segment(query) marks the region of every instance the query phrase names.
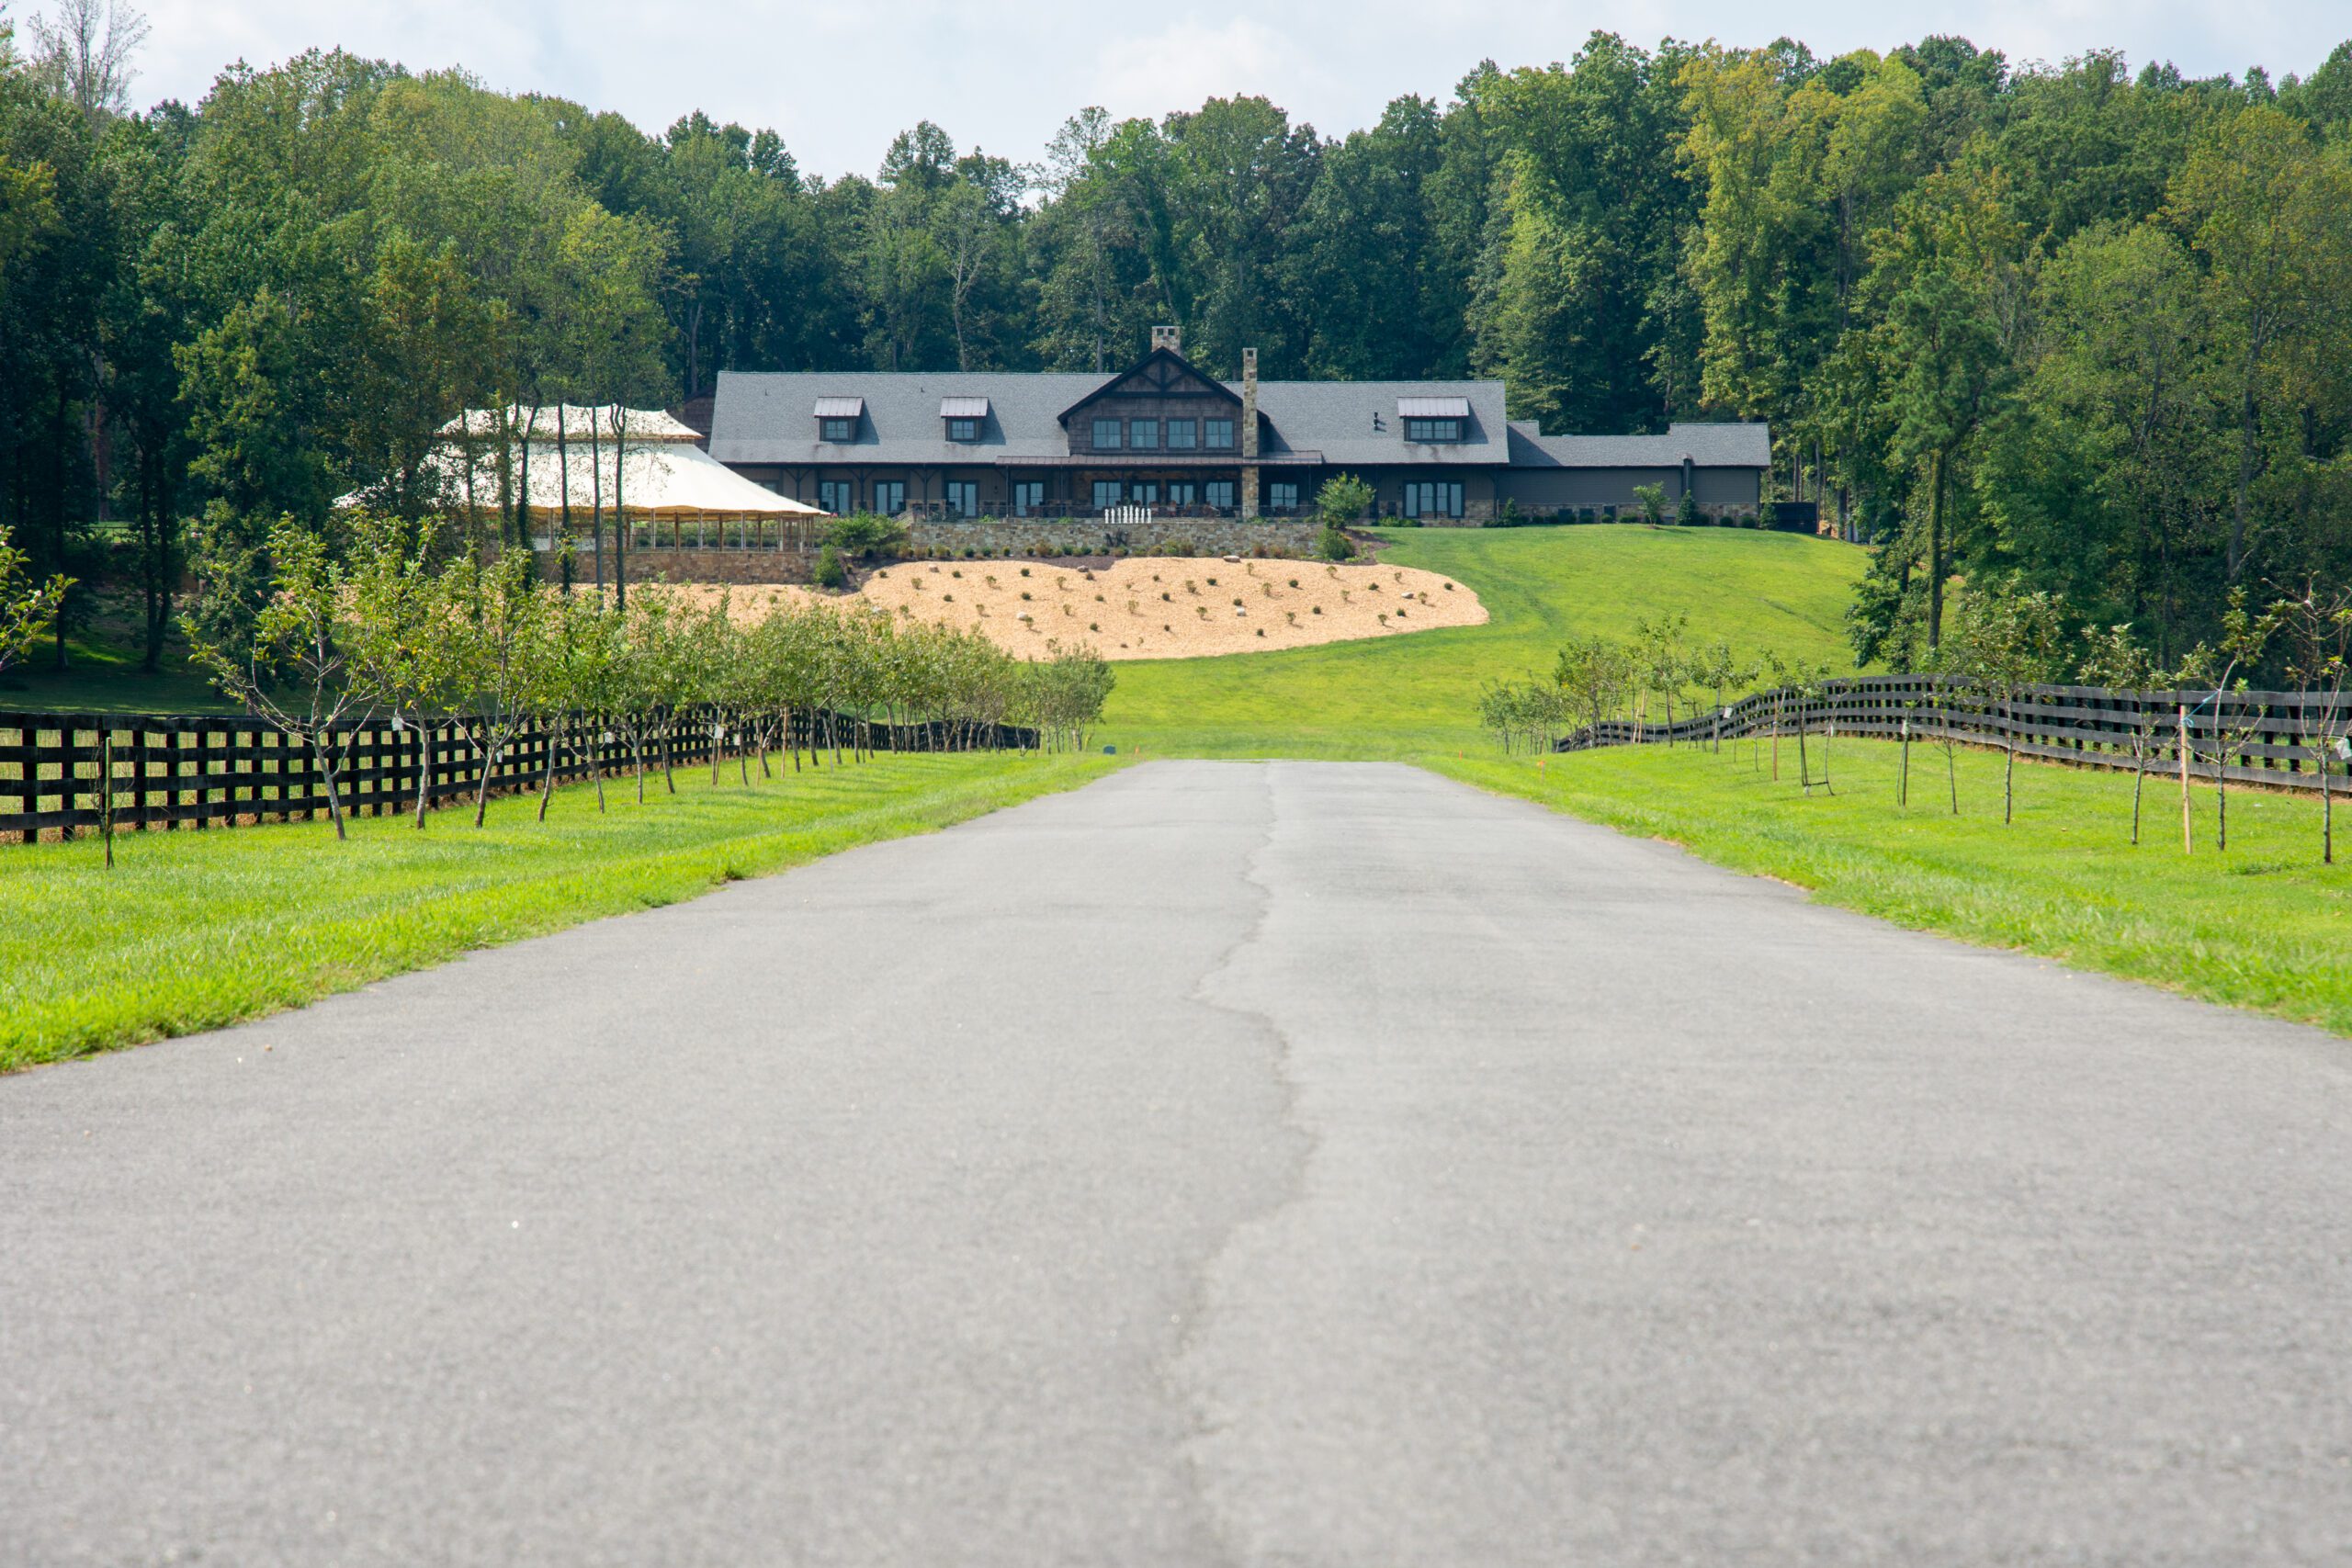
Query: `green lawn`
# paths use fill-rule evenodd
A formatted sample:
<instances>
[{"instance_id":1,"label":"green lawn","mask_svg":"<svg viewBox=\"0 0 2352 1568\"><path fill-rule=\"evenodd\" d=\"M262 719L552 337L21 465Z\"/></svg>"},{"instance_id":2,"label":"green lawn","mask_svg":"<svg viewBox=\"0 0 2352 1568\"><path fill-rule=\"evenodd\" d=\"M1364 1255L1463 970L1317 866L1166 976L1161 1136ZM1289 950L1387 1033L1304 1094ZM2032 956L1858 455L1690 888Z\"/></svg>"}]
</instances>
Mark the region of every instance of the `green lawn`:
<instances>
[{"instance_id":1,"label":"green lawn","mask_svg":"<svg viewBox=\"0 0 2352 1568\"><path fill-rule=\"evenodd\" d=\"M2001 757L1965 750L1957 756L1962 816L1951 816L1942 751L1914 747L1911 805L1894 805L1898 749L1893 743L1838 741L1833 756L1834 795L1799 790L1793 739L1782 740L1781 781L1752 766L1748 751L1626 748L1547 759L1506 759L1492 749L1430 762L1438 772L1633 833L1675 840L1711 863L1810 887L1820 900L1911 927L2017 950L2352 1034L2352 865L2320 863L2320 808L2316 800L2237 789L2230 795L2231 849L2216 851L2213 792L2195 790L2196 852L2182 854L2177 784L2151 777L2141 847L2130 846L2131 775L2019 762L2018 822L2001 821Z\"/></svg>"},{"instance_id":2,"label":"green lawn","mask_svg":"<svg viewBox=\"0 0 2352 1568\"><path fill-rule=\"evenodd\" d=\"M1867 558L1852 546L1786 534L1632 525L1497 529L1379 529L1390 545L1378 559L1454 576L1476 591L1491 615L1487 625L1289 651L1197 660L1121 663L1101 739L1156 754L1406 758L1480 749L1491 744L1476 725L1476 693L1488 678L1549 672L1561 642L1571 635L1630 635L1636 618L1687 610L1695 639L1727 639L1743 653L1771 649L1848 666L1843 614Z\"/></svg>"},{"instance_id":3,"label":"green lawn","mask_svg":"<svg viewBox=\"0 0 2352 1568\"><path fill-rule=\"evenodd\" d=\"M237 711L188 660L185 639L175 626L166 637L157 671L144 671L141 608L135 596L107 592L97 596L93 615L68 634L66 670L56 670L53 643L44 638L17 665L0 673L0 711L175 714Z\"/></svg>"},{"instance_id":4,"label":"green lawn","mask_svg":"<svg viewBox=\"0 0 2352 1568\"><path fill-rule=\"evenodd\" d=\"M361 818L342 845L324 823L118 837L116 870L105 871L98 841L0 847L0 1071L247 1019L481 948L692 897L726 881L760 874L877 840L922 832L1097 778L1118 765L1103 757L898 756L741 786L731 767L714 790L707 773L681 773L676 798L654 789L641 808L626 783L612 790L610 815L598 818L591 785L560 791L546 825L535 822L536 796L493 801L486 829L473 829L469 811L444 810L422 834L401 818Z\"/></svg>"}]
</instances>

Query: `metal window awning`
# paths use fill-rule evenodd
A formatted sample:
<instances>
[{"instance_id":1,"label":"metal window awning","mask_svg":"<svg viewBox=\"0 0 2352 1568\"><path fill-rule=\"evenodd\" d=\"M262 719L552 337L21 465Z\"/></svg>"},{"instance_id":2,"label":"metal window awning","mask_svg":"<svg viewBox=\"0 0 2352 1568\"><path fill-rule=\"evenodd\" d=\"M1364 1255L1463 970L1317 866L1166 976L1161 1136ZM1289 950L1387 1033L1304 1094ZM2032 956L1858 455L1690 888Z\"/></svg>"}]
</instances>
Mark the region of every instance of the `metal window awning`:
<instances>
[{"instance_id":1,"label":"metal window awning","mask_svg":"<svg viewBox=\"0 0 2352 1568\"><path fill-rule=\"evenodd\" d=\"M817 399L813 416L820 419L861 418L865 411L865 400L861 397L828 397Z\"/></svg>"},{"instance_id":2,"label":"metal window awning","mask_svg":"<svg viewBox=\"0 0 2352 1568\"><path fill-rule=\"evenodd\" d=\"M1467 419L1470 414L1468 400L1458 397L1407 397L1397 400L1397 412L1400 418Z\"/></svg>"},{"instance_id":3,"label":"metal window awning","mask_svg":"<svg viewBox=\"0 0 2352 1568\"><path fill-rule=\"evenodd\" d=\"M985 397L944 397L940 404L940 416L944 419L986 419L989 411L989 400Z\"/></svg>"}]
</instances>

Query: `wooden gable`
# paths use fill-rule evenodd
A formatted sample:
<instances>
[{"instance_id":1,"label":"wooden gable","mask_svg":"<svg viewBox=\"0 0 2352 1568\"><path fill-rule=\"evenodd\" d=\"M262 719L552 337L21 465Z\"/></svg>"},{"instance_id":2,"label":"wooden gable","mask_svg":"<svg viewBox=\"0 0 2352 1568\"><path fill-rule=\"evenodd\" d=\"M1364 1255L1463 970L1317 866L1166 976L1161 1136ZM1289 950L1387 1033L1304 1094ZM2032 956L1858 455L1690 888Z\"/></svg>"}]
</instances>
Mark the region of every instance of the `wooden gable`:
<instances>
[{"instance_id":1,"label":"wooden gable","mask_svg":"<svg viewBox=\"0 0 2352 1568\"><path fill-rule=\"evenodd\" d=\"M1101 405L1108 404L1120 414L1140 413L1148 416L1158 411L1150 405L1166 404L1169 412L1182 415L1201 410L1204 404L1221 405L1238 411L1241 398L1220 382L1198 370L1179 354L1162 346L1152 350L1141 360L1089 394L1058 416L1066 429Z\"/></svg>"}]
</instances>

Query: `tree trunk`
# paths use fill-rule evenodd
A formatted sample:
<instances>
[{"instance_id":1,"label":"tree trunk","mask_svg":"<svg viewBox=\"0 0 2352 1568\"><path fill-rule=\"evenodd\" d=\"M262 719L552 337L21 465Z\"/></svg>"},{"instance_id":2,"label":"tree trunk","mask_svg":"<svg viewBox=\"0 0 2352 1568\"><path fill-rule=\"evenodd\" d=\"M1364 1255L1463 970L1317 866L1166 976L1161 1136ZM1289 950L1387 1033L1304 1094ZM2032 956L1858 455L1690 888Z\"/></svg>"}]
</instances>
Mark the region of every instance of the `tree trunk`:
<instances>
[{"instance_id":1,"label":"tree trunk","mask_svg":"<svg viewBox=\"0 0 2352 1568\"><path fill-rule=\"evenodd\" d=\"M537 820L543 823L546 818L551 794L562 731L561 726L550 729L547 742L548 746L541 795L537 813Z\"/></svg>"},{"instance_id":2,"label":"tree trunk","mask_svg":"<svg viewBox=\"0 0 2352 1568\"><path fill-rule=\"evenodd\" d=\"M313 755L327 797L330 818L339 841L348 840L333 767L329 753L319 734L314 733L311 739Z\"/></svg>"},{"instance_id":3,"label":"tree trunk","mask_svg":"<svg viewBox=\"0 0 2352 1568\"><path fill-rule=\"evenodd\" d=\"M1928 635L1930 650L1940 648L1940 626L1943 608L1943 500L1945 485L1945 456L1939 449L1930 459L1928 558L1929 625Z\"/></svg>"},{"instance_id":4,"label":"tree trunk","mask_svg":"<svg viewBox=\"0 0 2352 1568\"><path fill-rule=\"evenodd\" d=\"M426 826L429 803L433 744L437 728L418 722L413 726L418 737L419 752L415 805L415 828L422 831Z\"/></svg>"}]
</instances>

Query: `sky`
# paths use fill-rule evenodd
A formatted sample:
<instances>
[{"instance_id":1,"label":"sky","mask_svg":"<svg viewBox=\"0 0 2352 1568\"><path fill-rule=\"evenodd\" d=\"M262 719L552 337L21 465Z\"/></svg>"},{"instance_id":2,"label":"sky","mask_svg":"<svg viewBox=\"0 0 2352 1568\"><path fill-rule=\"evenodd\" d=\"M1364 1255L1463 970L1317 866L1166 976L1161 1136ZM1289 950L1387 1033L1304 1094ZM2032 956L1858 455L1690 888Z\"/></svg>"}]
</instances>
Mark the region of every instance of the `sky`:
<instances>
[{"instance_id":1,"label":"sky","mask_svg":"<svg viewBox=\"0 0 2352 1568\"><path fill-rule=\"evenodd\" d=\"M336 46L422 70L460 65L497 90L546 92L621 113L653 132L692 109L781 133L806 173L873 173L894 133L925 118L943 125L962 147L1034 160L1064 118L1087 104L1152 118L1214 96L1261 93L1329 136L1373 123L1385 101L1408 92L1441 98L1483 58L1508 67L1567 60L1592 29L1610 29L1645 46L1668 36L1750 47L1786 33L1826 57L1860 47L1881 50L1935 32L1959 33L2015 61L2059 61L2098 47L2120 47L2133 64L2167 59L2193 76L2265 66L2275 78L2311 71L2352 33L2352 6L2340 0L1784 0L1770 8L1736 0L1265 0L1252 6L1057 0L836 0L825 5L750 0L436 0L319 5L295 0L146 0L151 28L133 98L198 100L227 62L273 63L310 47ZM13 0L19 29L46 0Z\"/></svg>"}]
</instances>

